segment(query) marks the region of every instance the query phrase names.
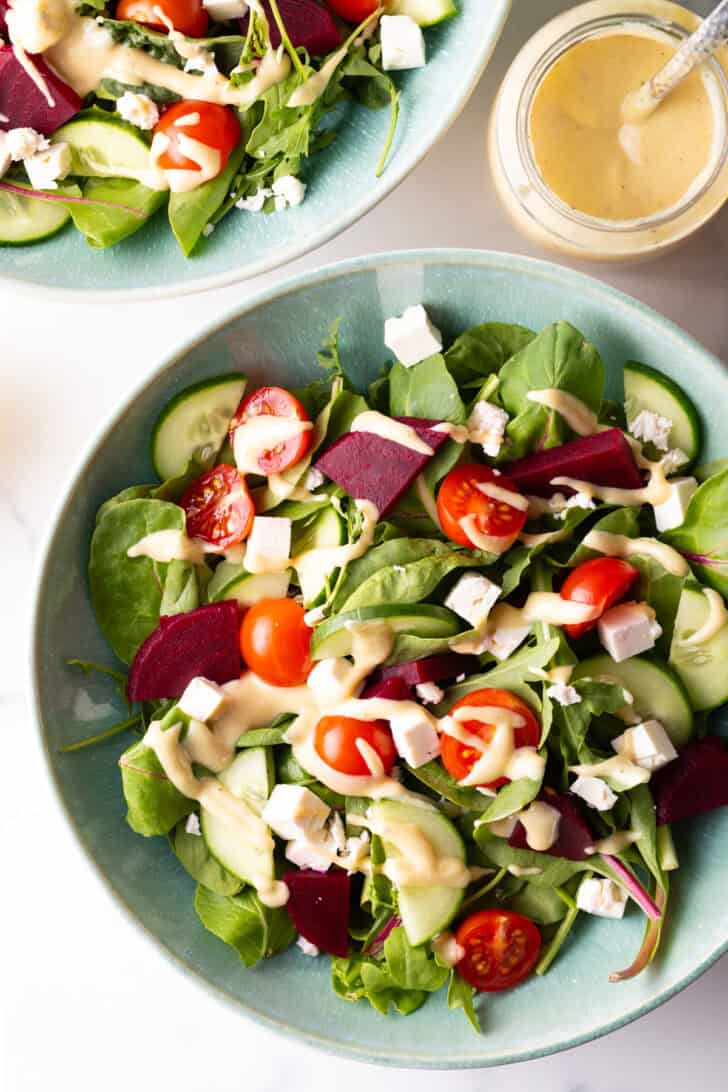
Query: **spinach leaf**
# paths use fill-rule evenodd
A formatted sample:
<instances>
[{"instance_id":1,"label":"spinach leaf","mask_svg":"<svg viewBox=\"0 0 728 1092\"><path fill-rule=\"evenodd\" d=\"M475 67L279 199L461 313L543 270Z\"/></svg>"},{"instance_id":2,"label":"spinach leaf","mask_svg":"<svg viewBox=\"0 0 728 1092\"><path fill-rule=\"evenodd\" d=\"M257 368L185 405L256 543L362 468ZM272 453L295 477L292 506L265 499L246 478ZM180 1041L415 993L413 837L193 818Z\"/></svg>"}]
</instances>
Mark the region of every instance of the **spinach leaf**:
<instances>
[{"instance_id":1,"label":"spinach leaf","mask_svg":"<svg viewBox=\"0 0 728 1092\"><path fill-rule=\"evenodd\" d=\"M521 810L534 800L538 794L541 786L541 781L527 778L520 778L500 788L481 816L481 822L493 822L509 816Z\"/></svg>"},{"instance_id":2,"label":"spinach leaf","mask_svg":"<svg viewBox=\"0 0 728 1092\"><path fill-rule=\"evenodd\" d=\"M632 555L629 562L640 570L639 599L645 601L654 609L663 632L657 643L657 647L667 660L669 652L680 598L686 577L678 576L667 571L654 558Z\"/></svg>"},{"instance_id":3,"label":"spinach leaf","mask_svg":"<svg viewBox=\"0 0 728 1092\"><path fill-rule=\"evenodd\" d=\"M179 822L170 836L170 841L175 854L186 871L198 882L208 889L220 895L236 895L240 890L243 884L238 878L224 868L209 851L205 838L198 834L186 833L185 822Z\"/></svg>"},{"instance_id":4,"label":"spinach leaf","mask_svg":"<svg viewBox=\"0 0 728 1092\"><path fill-rule=\"evenodd\" d=\"M197 608L200 603L199 587L195 565L175 559L168 564L159 611L160 616L173 615L190 611Z\"/></svg>"},{"instance_id":5,"label":"spinach leaf","mask_svg":"<svg viewBox=\"0 0 728 1092\"><path fill-rule=\"evenodd\" d=\"M195 189L185 193L172 193L169 200L168 215L171 228L185 256L189 257L199 242L204 230L224 201L242 162L245 152L242 141L230 154L227 164L219 174Z\"/></svg>"},{"instance_id":6,"label":"spinach leaf","mask_svg":"<svg viewBox=\"0 0 728 1092\"><path fill-rule=\"evenodd\" d=\"M84 198L98 203L88 204L69 202L66 206L77 229L84 234L89 245L96 248L104 248L112 246L144 227L150 218L167 200L168 192L154 190L134 180L115 178L89 178L84 185L83 194Z\"/></svg>"},{"instance_id":7,"label":"spinach leaf","mask_svg":"<svg viewBox=\"0 0 728 1092\"><path fill-rule=\"evenodd\" d=\"M392 651L385 665L394 665L428 657L449 650L452 642L458 637L462 637L462 634L439 637L421 637L406 633L399 633L395 635Z\"/></svg>"},{"instance_id":8,"label":"spinach leaf","mask_svg":"<svg viewBox=\"0 0 728 1092\"><path fill-rule=\"evenodd\" d=\"M338 396L332 405L326 437L326 445L330 444L350 431L351 425L355 417L369 409L367 402L362 396L345 389Z\"/></svg>"},{"instance_id":9,"label":"spinach leaf","mask_svg":"<svg viewBox=\"0 0 728 1092\"><path fill-rule=\"evenodd\" d=\"M238 740L236 745L238 749L242 749L251 747L280 745L285 743L286 730L292 718L287 715L276 719L282 721L281 725L249 730L244 733Z\"/></svg>"},{"instance_id":10,"label":"spinach leaf","mask_svg":"<svg viewBox=\"0 0 728 1092\"><path fill-rule=\"evenodd\" d=\"M728 595L728 521L725 516L728 509L728 467L708 479L698 488L689 504L684 522L680 527L664 533L662 537L685 556L701 581L724 595Z\"/></svg>"},{"instance_id":11,"label":"spinach leaf","mask_svg":"<svg viewBox=\"0 0 728 1092\"><path fill-rule=\"evenodd\" d=\"M411 775L438 795L464 809L479 812L488 798L475 788L461 786L445 769L439 760L434 760L416 768L404 764Z\"/></svg>"},{"instance_id":12,"label":"spinach leaf","mask_svg":"<svg viewBox=\"0 0 728 1092\"><path fill-rule=\"evenodd\" d=\"M511 904L512 909L530 918L542 926L555 924L563 919L567 912L567 904L560 895L557 888L545 888L528 883L513 898Z\"/></svg>"},{"instance_id":13,"label":"spinach leaf","mask_svg":"<svg viewBox=\"0 0 728 1092\"><path fill-rule=\"evenodd\" d=\"M516 849L510 846L507 840L496 837L489 832L487 826L477 825L474 834L475 840L487 861L499 867L517 866L521 868L539 869L538 873L528 875L528 882L538 887L552 888L561 887L581 871L596 871L612 879L616 878L601 857L591 857L586 860L576 861L526 849Z\"/></svg>"},{"instance_id":14,"label":"spinach leaf","mask_svg":"<svg viewBox=\"0 0 728 1092\"><path fill-rule=\"evenodd\" d=\"M525 648L514 654L506 661L486 672L469 678L464 682L449 689L447 693L448 709L452 703L473 691L485 687L493 687L511 690L532 680L534 669L543 669L548 665L558 650L560 642L558 638L553 638L541 644Z\"/></svg>"},{"instance_id":15,"label":"spinach leaf","mask_svg":"<svg viewBox=\"0 0 728 1092\"><path fill-rule=\"evenodd\" d=\"M418 603L427 599L450 572L463 568L488 565L488 556L475 551L450 549L437 556L429 556L406 564L392 565L381 569L362 583L341 606L341 611L390 603Z\"/></svg>"},{"instance_id":16,"label":"spinach leaf","mask_svg":"<svg viewBox=\"0 0 728 1092\"><path fill-rule=\"evenodd\" d=\"M625 507L614 510L597 520L591 530L623 535L627 537L636 537L639 533L638 515L639 509L632 507ZM567 560L566 564L570 567L580 564L586 560L600 555L596 552L580 544Z\"/></svg>"},{"instance_id":17,"label":"spinach leaf","mask_svg":"<svg viewBox=\"0 0 728 1092\"><path fill-rule=\"evenodd\" d=\"M630 825L632 830L640 835L636 846L646 866L659 885L666 890L665 874L659 862L657 843L656 811L653 797L648 785L644 784L634 788L627 794L630 806Z\"/></svg>"},{"instance_id":18,"label":"spinach leaf","mask_svg":"<svg viewBox=\"0 0 728 1092\"><path fill-rule=\"evenodd\" d=\"M448 979L449 970L439 966L423 946L412 948L402 927L396 927L384 942L384 958L380 961L359 957L333 960L333 988L339 996L352 1001L366 998L377 1011L386 1014L392 1004L402 1014L411 1013L421 1006L429 993L439 990Z\"/></svg>"},{"instance_id":19,"label":"spinach leaf","mask_svg":"<svg viewBox=\"0 0 728 1092\"><path fill-rule=\"evenodd\" d=\"M375 547L370 549L361 557L349 563L339 584L332 602L332 613L339 613L344 605L363 585L382 571L396 566L405 567L424 558L433 558L442 559L453 552L452 544L424 538L415 538L397 537L386 541Z\"/></svg>"},{"instance_id":20,"label":"spinach leaf","mask_svg":"<svg viewBox=\"0 0 728 1092\"><path fill-rule=\"evenodd\" d=\"M537 336L534 332L519 325L494 322L489 322L473 327L461 334L444 354L444 358L449 371L459 386L492 374L498 371L508 359L527 345Z\"/></svg>"},{"instance_id":21,"label":"spinach leaf","mask_svg":"<svg viewBox=\"0 0 728 1092\"><path fill-rule=\"evenodd\" d=\"M553 703L553 718L558 731L556 735L550 738L558 743L565 766L592 761L592 753L586 742L589 728L593 718L603 714L614 714L624 707L625 702L623 688L619 685L594 681L581 680L574 683L581 697L581 702L567 706Z\"/></svg>"},{"instance_id":22,"label":"spinach leaf","mask_svg":"<svg viewBox=\"0 0 728 1092\"><path fill-rule=\"evenodd\" d=\"M604 387L604 366L597 349L567 322L561 321L547 327L533 340L506 362L501 371L499 391L504 407L512 417L507 427L503 456L507 459L518 458L536 449L556 446L566 439L567 429L560 415L528 400L528 392L552 388L567 391L581 400L596 413L600 408Z\"/></svg>"},{"instance_id":23,"label":"spinach leaf","mask_svg":"<svg viewBox=\"0 0 728 1092\"><path fill-rule=\"evenodd\" d=\"M117 494L106 500L100 507L96 515L96 525L98 525L109 510L117 505L130 500L145 499L151 497L155 490L155 485L139 485L128 487L122 490Z\"/></svg>"},{"instance_id":24,"label":"spinach leaf","mask_svg":"<svg viewBox=\"0 0 728 1092\"><path fill-rule=\"evenodd\" d=\"M296 933L285 908L272 909L264 906L255 892L247 889L237 895L232 896L219 894L199 884L195 896L195 909L204 926L211 932L235 949L246 967L251 967L263 959L283 951L293 943Z\"/></svg>"},{"instance_id":25,"label":"spinach leaf","mask_svg":"<svg viewBox=\"0 0 728 1092\"><path fill-rule=\"evenodd\" d=\"M195 803L182 795L169 780L163 769L155 752L141 740L135 743L122 754L119 760L123 790L127 806L127 822L136 833L146 836L166 835L180 820L194 810Z\"/></svg>"},{"instance_id":26,"label":"spinach leaf","mask_svg":"<svg viewBox=\"0 0 728 1092\"><path fill-rule=\"evenodd\" d=\"M448 1009L453 1010L461 1009L474 1030L479 1034L482 1030L475 1010L474 1001L475 989L459 975L455 968L451 968L447 999Z\"/></svg>"},{"instance_id":27,"label":"spinach leaf","mask_svg":"<svg viewBox=\"0 0 728 1092\"><path fill-rule=\"evenodd\" d=\"M447 369L444 357L440 354L436 354L408 369L398 362L393 365L389 378L390 412L391 416L406 416L462 424L466 419L466 410L455 381Z\"/></svg>"},{"instance_id":28,"label":"spinach leaf","mask_svg":"<svg viewBox=\"0 0 728 1092\"><path fill-rule=\"evenodd\" d=\"M96 527L92 538L89 566L89 577L93 606L100 626L116 655L126 663L130 663L139 647L159 623L162 594L168 566L143 557L131 558L127 557L127 550L148 534L163 530L185 530L184 510L171 503L147 499L123 501L108 509Z\"/></svg>"}]
</instances>

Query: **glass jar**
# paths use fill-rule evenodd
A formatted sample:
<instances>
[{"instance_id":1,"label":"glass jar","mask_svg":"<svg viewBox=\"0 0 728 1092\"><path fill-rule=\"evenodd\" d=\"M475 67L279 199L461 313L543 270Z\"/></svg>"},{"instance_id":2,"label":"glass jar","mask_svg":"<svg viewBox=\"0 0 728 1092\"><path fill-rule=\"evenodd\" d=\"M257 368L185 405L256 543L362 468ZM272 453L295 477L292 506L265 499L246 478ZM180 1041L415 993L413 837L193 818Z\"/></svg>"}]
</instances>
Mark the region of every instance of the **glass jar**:
<instances>
[{"instance_id":1,"label":"glass jar","mask_svg":"<svg viewBox=\"0 0 728 1092\"><path fill-rule=\"evenodd\" d=\"M537 165L530 136L530 117L534 99L542 81L568 49L591 38L613 34L647 34L677 48L682 40L695 30L701 20L693 13L666 0L591 0L550 21L526 43L507 72L492 111L488 137L490 167L497 194L516 227L538 245L581 259L600 261L635 262L655 257L675 247L699 229L720 209L728 197L728 51L723 50L705 63L706 80L714 111L716 131L709 163L683 197L669 208L644 218L618 221L598 218L573 209L546 184Z\"/></svg>"}]
</instances>

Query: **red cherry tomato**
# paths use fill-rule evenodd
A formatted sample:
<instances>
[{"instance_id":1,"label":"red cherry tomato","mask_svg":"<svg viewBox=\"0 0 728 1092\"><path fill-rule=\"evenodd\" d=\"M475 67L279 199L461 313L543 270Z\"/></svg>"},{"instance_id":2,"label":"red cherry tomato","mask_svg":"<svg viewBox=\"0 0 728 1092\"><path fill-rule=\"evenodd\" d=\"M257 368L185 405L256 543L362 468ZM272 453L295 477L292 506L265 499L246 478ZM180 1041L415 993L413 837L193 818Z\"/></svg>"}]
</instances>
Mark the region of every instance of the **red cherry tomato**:
<instances>
[{"instance_id":1,"label":"red cherry tomato","mask_svg":"<svg viewBox=\"0 0 728 1092\"><path fill-rule=\"evenodd\" d=\"M531 973L537 963L541 945L541 935L537 927L531 919L510 910L489 909L478 912L465 919L456 932L456 942L465 950L465 954L457 965L458 973L471 985L481 992L494 992L510 988L518 984Z\"/></svg>"},{"instance_id":2,"label":"red cherry tomato","mask_svg":"<svg viewBox=\"0 0 728 1092\"><path fill-rule=\"evenodd\" d=\"M376 10L379 5L380 0L326 0L327 5L331 11L343 19L352 23L357 24L363 21Z\"/></svg>"},{"instance_id":3,"label":"red cherry tomato","mask_svg":"<svg viewBox=\"0 0 728 1092\"><path fill-rule=\"evenodd\" d=\"M512 710L522 717L523 723L514 728L514 747L536 747L540 739L540 727L537 719L527 704L518 697L504 689L486 688L470 693L453 705L450 711L450 715L460 708L471 707L494 707ZM476 763L482 756L482 752L461 742L445 732L441 738L441 758L447 770L456 781L461 781L468 776ZM460 722L464 730L489 743L496 731L493 725L474 720ZM510 779L503 777L482 786L494 789L506 784Z\"/></svg>"},{"instance_id":4,"label":"red cherry tomato","mask_svg":"<svg viewBox=\"0 0 728 1092\"><path fill-rule=\"evenodd\" d=\"M150 28L164 32L169 28L160 20L155 8L159 8L170 22L175 30L189 37L205 37L209 23L209 18L201 0L121 0L117 5L115 15L118 20L134 21Z\"/></svg>"},{"instance_id":5,"label":"red cherry tomato","mask_svg":"<svg viewBox=\"0 0 728 1092\"><path fill-rule=\"evenodd\" d=\"M515 540L526 522L527 510L490 496L481 490L480 485L492 485L522 498L519 489L507 476L496 474L491 468L478 464L456 466L443 480L437 496L437 510L442 529L449 538L461 545L473 547L473 543L461 525L461 520L468 516L474 516L477 530L484 535L495 537L503 540L499 547L499 552L506 550Z\"/></svg>"},{"instance_id":6,"label":"red cherry tomato","mask_svg":"<svg viewBox=\"0 0 728 1092\"><path fill-rule=\"evenodd\" d=\"M290 598L263 599L247 609L242 622L240 633L240 646L243 659L249 669L270 685L281 687L290 687L304 684L311 669L310 644L312 629L304 623L304 608Z\"/></svg>"},{"instance_id":7,"label":"red cherry tomato","mask_svg":"<svg viewBox=\"0 0 728 1092\"><path fill-rule=\"evenodd\" d=\"M636 567L620 559L607 557L597 557L580 564L569 574L560 590L561 597L570 601L600 607L600 614L625 597L630 590L639 579L640 573ZM570 638L578 638L595 627L598 619L586 622L571 624L564 627Z\"/></svg>"},{"instance_id":8,"label":"red cherry tomato","mask_svg":"<svg viewBox=\"0 0 728 1092\"><path fill-rule=\"evenodd\" d=\"M186 528L189 536L202 539L206 542L222 549L226 549L242 541L249 535L255 514L253 503L244 479L235 467L223 463L203 474L192 483L179 501L186 514Z\"/></svg>"},{"instance_id":9,"label":"red cherry tomato","mask_svg":"<svg viewBox=\"0 0 728 1092\"><path fill-rule=\"evenodd\" d=\"M355 776L368 776L371 771L357 745L357 740L363 740L374 750L381 760L385 773L389 773L393 767L397 754L391 732L386 722L381 720L367 721L341 716L329 716L321 719L316 726L314 744L317 754L329 765L340 773Z\"/></svg>"},{"instance_id":10,"label":"red cherry tomato","mask_svg":"<svg viewBox=\"0 0 728 1092\"><path fill-rule=\"evenodd\" d=\"M154 135L163 134L168 138L169 145L157 158L157 163L162 169L202 171L200 164L185 156L180 147L180 137L187 137L221 153L219 171L223 170L231 153L240 140L240 127L236 114L231 108L197 100L182 100L166 109L154 128ZM187 118L195 115L199 118L193 124L177 125L178 119Z\"/></svg>"},{"instance_id":11,"label":"red cherry tomato","mask_svg":"<svg viewBox=\"0 0 728 1092\"><path fill-rule=\"evenodd\" d=\"M270 415L278 417L296 417L303 422L309 419L303 406L291 393L279 387L262 387L242 400L231 423L230 430L231 443L236 429L244 426L249 418L261 415ZM308 450L311 443L312 430L306 430L259 456L258 461L261 474L268 475L281 472L293 466L301 460Z\"/></svg>"}]
</instances>

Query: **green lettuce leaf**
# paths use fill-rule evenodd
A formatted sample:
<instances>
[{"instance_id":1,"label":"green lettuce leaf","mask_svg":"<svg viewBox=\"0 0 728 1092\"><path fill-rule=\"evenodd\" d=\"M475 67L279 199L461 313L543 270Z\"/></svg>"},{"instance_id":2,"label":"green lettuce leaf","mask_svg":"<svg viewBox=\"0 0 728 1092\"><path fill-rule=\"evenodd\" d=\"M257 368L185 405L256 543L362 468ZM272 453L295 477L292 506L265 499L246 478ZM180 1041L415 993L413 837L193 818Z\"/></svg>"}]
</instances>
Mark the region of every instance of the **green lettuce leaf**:
<instances>
[{"instance_id":1,"label":"green lettuce leaf","mask_svg":"<svg viewBox=\"0 0 728 1092\"><path fill-rule=\"evenodd\" d=\"M195 909L205 928L235 949L246 967L251 967L263 959L283 951L292 944L297 934L285 908L272 909L263 905L255 892L247 889L235 896L218 894L199 884L195 896Z\"/></svg>"},{"instance_id":2,"label":"green lettuce leaf","mask_svg":"<svg viewBox=\"0 0 728 1092\"><path fill-rule=\"evenodd\" d=\"M689 504L683 524L679 527L663 534L662 538L684 555L701 581L728 597L728 521L725 516L728 509L728 467L709 478L699 487Z\"/></svg>"},{"instance_id":3,"label":"green lettuce leaf","mask_svg":"<svg viewBox=\"0 0 728 1092\"><path fill-rule=\"evenodd\" d=\"M195 803L182 795L167 777L155 752L142 741L138 741L126 750L119 759L122 779L122 786L127 806L127 822L136 833L146 836L166 835L175 825L195 808Z\"/></svg>"}]
</instances>

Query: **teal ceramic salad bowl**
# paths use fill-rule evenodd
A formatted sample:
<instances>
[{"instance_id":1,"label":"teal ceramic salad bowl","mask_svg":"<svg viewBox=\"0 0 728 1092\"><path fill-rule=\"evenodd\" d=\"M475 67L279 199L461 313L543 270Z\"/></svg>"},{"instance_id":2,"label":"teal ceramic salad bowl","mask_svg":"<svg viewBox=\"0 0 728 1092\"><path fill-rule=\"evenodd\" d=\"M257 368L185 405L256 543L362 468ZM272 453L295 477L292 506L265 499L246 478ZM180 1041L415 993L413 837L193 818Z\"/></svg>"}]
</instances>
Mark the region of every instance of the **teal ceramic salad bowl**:
<instances>
[{"instance_id":1,"label":"teal ceramic salad bowl","mask_svg":"<svg viewBox=\"0 0 728 1092\"><path fill-rule=\"evenodd\" d=\"M720 362L684 333L652 311L596 281L547 263L476 251L433 251L366 257L306 275L262 296L210 327L159 366L100 431L66 492L45 550L36 598L32 661L32 687L39 733L60 802L83 848L125 912L137 922L159 949L244 1014L288 1035L341 1054L378 1063L425 1067L472 1067L500 1064L558 1051L602 1035L649 1011L693 980L728 948L728 922L714 910L728 900L728 809L713 812L677 831L681 867L676 876L669 930L656 964L635 980L610 986L606 975L628 962L639 946L644 919L633 909L622 923L596 918L575 932L550 972L509 993L483 997L484 1031L479 1037L438 995L413 1016L383 1018L363 1003L351 1005L336 998L329 987L329 959L309 960L297 949L246 972L229 948L203 929L192 908L192 882L161 839L139 839L127 825L116 760L128 742L123 736L75 753L60 754L60 748L113 722L109 680L87 677L65 665L72 656L108 664L113 659L93 618L86 579L89 538L99 503L129 483L150 480L148 440L156 414L172 395L195 380L233 370L244 370L252 380L295 386L311 380L316 374L316 352L331 320L340 316L343 359L353 378L365 385L388 356L382 340L384 318L422 301L446 335L491 318L539 328L556 319L568 319L599 347L607 364L609 395L620 395L623 361L640 359L687 383L707 425L707 460L720 456L728 377Z\"/></svg>"},{"instance_id":2,"label":"teal ceramic salad bowl","mask_svg":"<svg viewBox=\"0 0 728 1092\"><path fill-rule=\"evenodd\" d=\"M107 250L92 249L72 227L36 246L0 248L0 284L68 295L84 293L84 300L118 298L162 298L226 285L264 272L295 259L330 240L370 210L408 175L459 115L473 91L495 47L511 7L511 0L459 0L459 15L427 31L428 62L424 68L396 74L401 93L398 127L386 169L379 179L374 175L390 122L389 111L347 105L334 145L310 159L305 176L309 188L301 207L268 215L232 213L189 259L184 258L172 234L164 212L137 234Z\"/></svg>"}]
</instances>

